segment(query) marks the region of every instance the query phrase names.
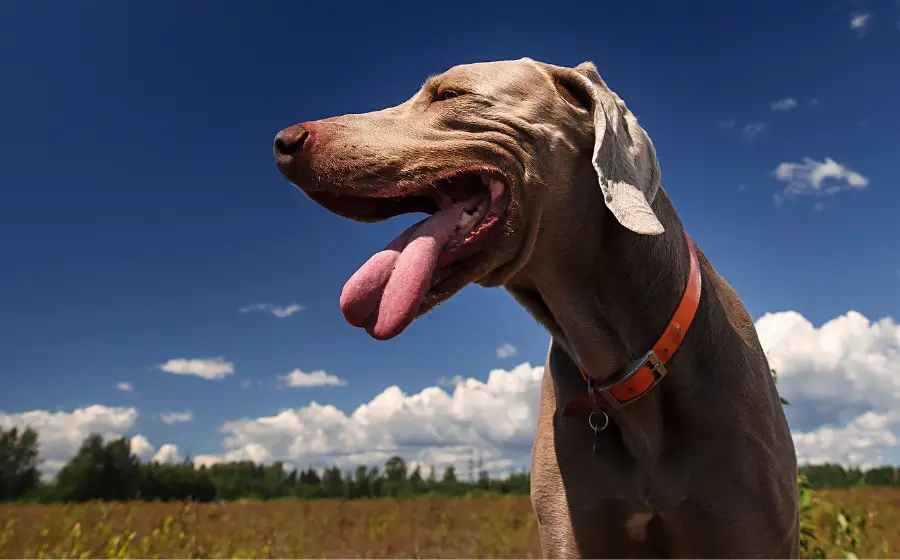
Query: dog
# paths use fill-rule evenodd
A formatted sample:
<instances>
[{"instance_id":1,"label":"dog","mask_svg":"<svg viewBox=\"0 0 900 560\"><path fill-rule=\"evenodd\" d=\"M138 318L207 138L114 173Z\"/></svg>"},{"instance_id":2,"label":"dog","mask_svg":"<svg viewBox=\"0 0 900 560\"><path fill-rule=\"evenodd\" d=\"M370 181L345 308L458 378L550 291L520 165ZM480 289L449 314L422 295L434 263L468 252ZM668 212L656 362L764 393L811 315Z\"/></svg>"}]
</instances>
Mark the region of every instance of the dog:
<instances>
[{"instance_id":1,"label":"dog","mask_svg":"<svg viewBox=\"0 0 900 560\"><path fill-rule=\"evenodd\" d=\"M686 232L662 187L656 149L636 118L588 61L572 68L526 59L459 65L429 80L406 102L388 109L294 124L274 137L275 161L283 176L325 209L356 221L374 222L412 211L430 214L369 259L346 283L339 302L346 321L382 341L397 336L412 322L471 283L504 288L551 334L532 458L531 494L544 556L556 558L611 557L797 558L799 554L797 459L784 412L752 320L736 293L716 271Z\"/></svg>"}]
</instances>

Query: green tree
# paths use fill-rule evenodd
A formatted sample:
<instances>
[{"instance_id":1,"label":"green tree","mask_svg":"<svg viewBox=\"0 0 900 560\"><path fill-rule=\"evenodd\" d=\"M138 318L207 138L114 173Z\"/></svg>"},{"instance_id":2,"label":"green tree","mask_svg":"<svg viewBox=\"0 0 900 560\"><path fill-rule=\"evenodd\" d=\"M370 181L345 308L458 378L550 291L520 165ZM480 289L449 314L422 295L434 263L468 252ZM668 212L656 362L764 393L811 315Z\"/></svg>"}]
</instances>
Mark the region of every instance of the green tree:
<instances>
[{"instance_id":1,"label":"green tree","mask_svg":"<svg viewBox=\"0 0 900 560\"><path fill-rule=\"evenodd\" d=\"M428 491L434 491L437 487L437 482L436 470L434 464L431 464L428 476L426 480L426 487Z\"/></svg>"},{"instance_id":2,"label":"green tree","mask_svg":"<svg viewBox=\"0 0 900 560\"><path fill-rule=\"evenodd\" d=\"M445 470L442 479L442 483L447 484L455 484L458 482L457 479L454 466L450 464Z\"/></svg>"},{"instance_id":3,"label":"green tree","mask_svg":"<svg viewBox=\"0 0 900 560\"><path fill-rule=\"evenodd\" d=\"M40 481L40 477L38 469L40 463L37 432L30 427L20 431L16 426L6 431L0 426L0 501L6 501L18 499L37 489Z\"/></svg>"},{"instance_id":4,"label":"green tree","mask_svg":"<svg viewBox=\"0 0 900 560\"><path fill-rule=\"evenodd\" d=\"M323 476L322 483L324 490L325 496L331 498L338 498L344 496L344 482L340 468L336 466L332 466L324 471Z\"/></svg>"},{"instance_id":5,"label":"green tree","mask_svg":"<svg viewBox=\"0 0 900 560\"><path fill-rule=\"evenodd\" d=\"M135 499L138 495L141 484L141 465L137 457L131 452L129 440L123 437L104 444L102 437L98 434L90 434L83 442L75 456L61 469L57 476L57 492L61 500L78 502L96 499L108 501L118 500L123 501Z\"/></svg>"},{"instance_id":6,"label":"green tree","mask_svg":"<svg viewBox=\"0 0 900 560\"><path fill-rule=\"evenodd\" d=\"M385 475L386 479L392 482L405 482L407 478L407 465L404 459L399 456L392 456L385 464Z\"/></svg>"},{"instance_id":7,"label":"green tree","mask_svg":"<svg viewBox=\"0 0 900 560\"><path fill-rule=\"evenodd\" d=\"M320 498L328 496L335 497L341 496L343 492L343 485L340 476L340 471L337 469L337 488L333 494L329 494L324 481L312 467L308 469L300 472L295 489L294 495L303 498ZM328 469L324 473L328 475Z\"/></svg>"},{"instance_id":8,"label":"green tree","mask_svg":"<svg viewBox=\"0 0 900 560\"><path fill-rule=\"evenodd\" d=\"M385 464L384 470L385 474L382 486L382 495L396 497L405 496L411 493L408 477L408 468L404 458L397 456L393 456Z\"/></svg>"},{"instance_id":9,"label":"green tree","mask_svg":"<svg viewBox=\"0 0 900 560\"><path fill-rule=\"evenodd\" d=\"M417 495L426 492L426 485L421 474L421 469L419 465L417 465L410 474L408 479L409 491L412 495Z\"/></svg>"}]
</instances>

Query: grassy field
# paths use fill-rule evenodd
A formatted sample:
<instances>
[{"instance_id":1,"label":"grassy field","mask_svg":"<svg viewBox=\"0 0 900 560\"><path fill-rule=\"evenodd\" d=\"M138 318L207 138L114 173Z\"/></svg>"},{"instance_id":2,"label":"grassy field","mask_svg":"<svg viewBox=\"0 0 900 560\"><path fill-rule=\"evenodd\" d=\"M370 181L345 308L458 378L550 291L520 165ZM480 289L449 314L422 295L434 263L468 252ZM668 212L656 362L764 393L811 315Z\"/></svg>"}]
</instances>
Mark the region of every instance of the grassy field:
<instances>
[{"instance_id":1,"label":"grassy field","mask_svg":"<svg viewBox=\"0 0 900 560\"><path fill-rule=\"evenodd\" d=\"M347 501L299 501L232 503L216 505L134 503L36 506L0 504L0 557L7 558L251 557L540 557L536 524L528 498L467 499L442 499ZM900 558L900 490L863 488L859 490L816 492L811 519L817 543L829 557L843 557L841 550L854 550L859 558ZM840 523L842 510L848 523Z\"/></svg>"}]
</instances>

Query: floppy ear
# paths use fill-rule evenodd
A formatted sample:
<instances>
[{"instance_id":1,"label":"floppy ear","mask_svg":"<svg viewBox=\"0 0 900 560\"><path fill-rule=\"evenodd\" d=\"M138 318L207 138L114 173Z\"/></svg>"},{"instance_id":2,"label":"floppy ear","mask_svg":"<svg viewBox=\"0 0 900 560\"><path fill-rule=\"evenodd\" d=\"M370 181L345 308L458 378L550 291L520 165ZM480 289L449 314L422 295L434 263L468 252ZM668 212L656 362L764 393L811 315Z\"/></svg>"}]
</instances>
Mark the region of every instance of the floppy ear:
<instances>
[{"instance_id":1,"label":"floppy ear","mask_svg":"<svg viewBox=\"0 0 900 560\"><path fill-rule=\"evenodd\" d=\"M660 172L655 149L649 137L638 123L636 118L619 97L608 88L591 62L584 62L574 69L586 83L587 90L592 100L592 114L595 138L592 158L606 206L621 225L639 234L657 235L664 232L664 228L650 206L660 187Z\"/></svg>"}]
</instances>

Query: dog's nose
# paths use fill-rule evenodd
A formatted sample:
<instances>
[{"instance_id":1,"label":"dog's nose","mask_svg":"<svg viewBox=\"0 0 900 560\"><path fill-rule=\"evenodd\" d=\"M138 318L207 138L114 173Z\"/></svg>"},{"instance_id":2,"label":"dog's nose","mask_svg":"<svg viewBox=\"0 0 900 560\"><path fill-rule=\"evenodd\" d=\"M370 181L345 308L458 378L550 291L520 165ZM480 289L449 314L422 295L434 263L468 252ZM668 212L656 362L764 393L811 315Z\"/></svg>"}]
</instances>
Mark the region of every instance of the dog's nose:
<instances>
[{"instance_id":1,"label":"dog's nose","mask_svg":"<svg viewBox=\"0 0 900 560\"><path fill-rule=\"evenodd\" d=\"M310 130L302 125L294 125L280 131L276 136L274 142L274 149L276 157L281 161L283 159L289 159L298 155L301 153L310 135Z\"/></svg>"}]
</instances>

